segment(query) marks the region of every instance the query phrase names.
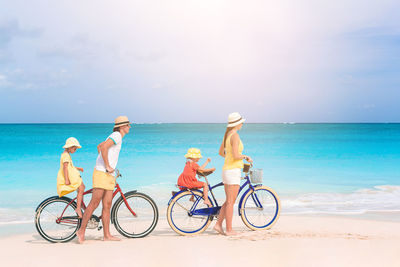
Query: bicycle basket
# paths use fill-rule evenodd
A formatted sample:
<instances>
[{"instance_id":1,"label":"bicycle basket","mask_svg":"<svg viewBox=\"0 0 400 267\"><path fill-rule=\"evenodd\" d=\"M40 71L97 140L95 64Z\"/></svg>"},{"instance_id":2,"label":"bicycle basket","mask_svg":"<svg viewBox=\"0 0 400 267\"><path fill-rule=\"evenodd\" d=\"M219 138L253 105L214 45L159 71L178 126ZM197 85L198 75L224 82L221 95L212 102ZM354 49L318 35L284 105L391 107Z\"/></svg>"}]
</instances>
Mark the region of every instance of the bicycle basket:
<instances>
[{"instance_id":1,"label":"bicycle basket","mask_svg":"<svg viewBox=\"0 0 400 267\"><path fill-rule=\"evenodd\" d=\"M263 179L262 178L263 174L263 170L261 169L255 169L250 171L250 179L251 183L257 184L261 184Z\"/></svg>"},{"instance_id":2,"label":"bicycle basket","mask_svg":"<svg viewBox=\"0 0 400 267\"><path fill-rule=\"evenodd\" d=\"M246 163L244 163L243 172L245 173L249 172L250 168L251 165Z\"/></svg>"}]
</instances>

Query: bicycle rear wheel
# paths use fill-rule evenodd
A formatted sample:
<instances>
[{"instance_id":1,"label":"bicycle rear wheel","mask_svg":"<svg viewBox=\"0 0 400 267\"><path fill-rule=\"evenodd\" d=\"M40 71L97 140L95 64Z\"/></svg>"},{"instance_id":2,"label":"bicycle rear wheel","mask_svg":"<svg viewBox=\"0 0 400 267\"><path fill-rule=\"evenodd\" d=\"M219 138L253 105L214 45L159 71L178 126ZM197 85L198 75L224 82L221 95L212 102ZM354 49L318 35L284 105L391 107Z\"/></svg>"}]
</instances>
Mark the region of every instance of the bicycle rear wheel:
<instances>
[{"instance_id":1,"label":"bicycle rear wheel","mask_svg":"<svg viewBox=\"0 0 400 267\"><path fill-rule=\"evenodd\" d=\"M167 219L170 226L175 232L181 235L191 235L198 234L206 230L212 220L212 215L193 215L192 212L196 210L205 209L209 207L203 203L203 194L198 191L184 191L175 196L170 203L167 210ZM190 200L193 195L194 201Z\"/></svg>"},{"instance_id":2,"label":"bicycle rear wheel","mask_svg":"<svg viewBox=\"0 0 400 267\"><path fill-rule=\"evenodd\" d=\"M50 197L41 203L36 210L35 223L36 228L40 235L45 239L50 242L67 242L71 240L76 236L76 232L80 227L81 223L81 219L78 218L78 214L75 212L76 206L75 201L71 202L72 200L66 197Z\"/></svg>"},{"instance_id":3,"label":"bicycle rear wheel","mask_svg":"<svg viewBox=\"0 0 400 267\"><path fill-rule=\"evenodd\" d=\"M111 212L112 220L117 231L124 236L130 238L138 238L143 237L147 235L153 231L158 221L158 209L156 203L152 199L152 198L142 193L134 192L132 191L124 194L126 200L130 208L136 213L136 217L134 216L125 204L124 200L121 196L115 203L113 207Z\"/></svg>"},{"instance_id":4,"label":"bicycle rear wheel","mask_svg":"<svg viewBox=\"0 0 400 267\"><path fill-rule=\"evenodd\" d=\"M271 188L264 186L258 186L254 188L254 191L250 190L244 195L240 209L241 216L242 220L246 226L252 230L256 230L267 229L271 228L276 222L279 217L280 213L280 201L278 196Z\"/></svg>"}]
</instances>

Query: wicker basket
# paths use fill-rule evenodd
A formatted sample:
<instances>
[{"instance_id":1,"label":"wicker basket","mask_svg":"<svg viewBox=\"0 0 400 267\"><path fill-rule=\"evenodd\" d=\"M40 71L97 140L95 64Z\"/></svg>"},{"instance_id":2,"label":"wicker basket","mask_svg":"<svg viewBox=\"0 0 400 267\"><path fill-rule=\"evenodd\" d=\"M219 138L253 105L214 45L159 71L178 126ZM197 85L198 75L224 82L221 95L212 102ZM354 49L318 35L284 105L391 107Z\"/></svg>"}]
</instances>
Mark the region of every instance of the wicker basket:
<instances>
[{"instance_id":1,"label":"wicker basket","mask_svg":"<svg viewBox=\"0 0 400 267\"><path fill-rule=\"evenodd\" d=\"M250 166L252 165L245 163L244 164L243 171L244 173L248 173L250 169Z\"/></svg>"},{"instance_id":2,"label":"wicker basket","mask_svg":"<svg viewBox=\"0 0 400 267\"><path fill-rule=\"evenodd\" d=\"M250 179L251 183L257 184L261 184L263 180L263 170L261 169L255 169L250 171Z\"/></svg>"}]
</instances>

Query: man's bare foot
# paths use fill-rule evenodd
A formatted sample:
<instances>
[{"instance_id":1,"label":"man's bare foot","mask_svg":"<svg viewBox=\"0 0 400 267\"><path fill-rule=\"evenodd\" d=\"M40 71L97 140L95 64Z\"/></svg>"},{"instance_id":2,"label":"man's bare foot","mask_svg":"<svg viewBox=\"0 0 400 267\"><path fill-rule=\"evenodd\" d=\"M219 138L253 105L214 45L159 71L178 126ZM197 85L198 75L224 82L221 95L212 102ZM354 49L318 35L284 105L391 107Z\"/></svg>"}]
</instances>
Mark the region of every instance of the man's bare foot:
<instances>
[{"instance_id":1,"label":"man's bare foot","mask_svg":"<svg viewBox=\"0 0 400 267\"><path fill-rule=\"evenodd\" d=\"M105 237L104 236L103 241L121 241L121 239L117 237L111 235L107 237Z\"/></svg>"},{"instance_id":2,"label":"man's bare foot","mask_svg":"<svg viewBox=\"0 0 400 267\"><path fill-rule=\"evenodd\" d=\"M211 203L207 198L205 201L204 199L204 204L205 204L209 207L213 206L212 205Z\"/></svg>"},{"instance_id":3,"label":"man's bare foot","mask_svg":"<svg viewBox=\"0 0 400 267\"><path fill-rule=\"evenodd\" d=\"M215 225L213 229L220 234L223 235L225 234L222 227L218 225Z\"/></svg>"},{"instance_id":4,"label":"man's bare foot","mask_svg":"<svg viewBox=\"0 0 400 267\"><path fill-rule=\"evenodd\" d=\"M239 234L239 233L232 230L233 231L226 231L225 234L227 236L235 236Z\"/></svg>"},{"instance_id":5,"label":"man's bare foot","mask_svg":"<svg viewBox=\"0 0 400 267\"><path fill-rule=\"evenodd\" d=\"M77 209L79 208L75 209L76 213L77 213L79 218L82 218L82 213L81 209Z\"/></svg>"},{"instance_id":6,"label":"man's bare foot","mask_svg":"<svg viewBox=\"0 0 400 267\"><path fill-rule=\"evenodd\" d=\"M78 242L79 244L83 244L84 240L85 241L84 235L79 229L76 233L76 234L78 238Z\"/></svg>"}]
</instances>

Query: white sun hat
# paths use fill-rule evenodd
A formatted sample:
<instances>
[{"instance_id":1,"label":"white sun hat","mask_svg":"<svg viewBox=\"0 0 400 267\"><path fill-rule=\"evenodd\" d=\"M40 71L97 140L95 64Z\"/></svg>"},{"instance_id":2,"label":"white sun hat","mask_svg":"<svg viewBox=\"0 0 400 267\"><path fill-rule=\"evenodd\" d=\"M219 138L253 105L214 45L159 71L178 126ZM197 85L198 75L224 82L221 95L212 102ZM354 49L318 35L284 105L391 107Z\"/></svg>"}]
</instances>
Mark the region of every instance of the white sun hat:
<instances>
[{"instance_id":1,"label":"white sun hat","mask_svg":"<svg viewBox=\"0 0 400 267\"><path fill-rule=\"evenodd\" d=\"M72 137L71 137L67 139L65 145L63 147L64 149L69 148L75 146L78 148L81 148L81 146L79 142L76 138Z\"/></svg>"},{"instance_id":2,"label":"white sun hat","mask_svg":"<svg viewBox=\"0 0 400 267\"><path fill-rule=\"evenodd\" d=\"M227 127L233 127L238 125L244 122L246 120L237 112L232 112L234 113L230 113L228 117L228 123Z\"/></svg>"}]
</instances>

